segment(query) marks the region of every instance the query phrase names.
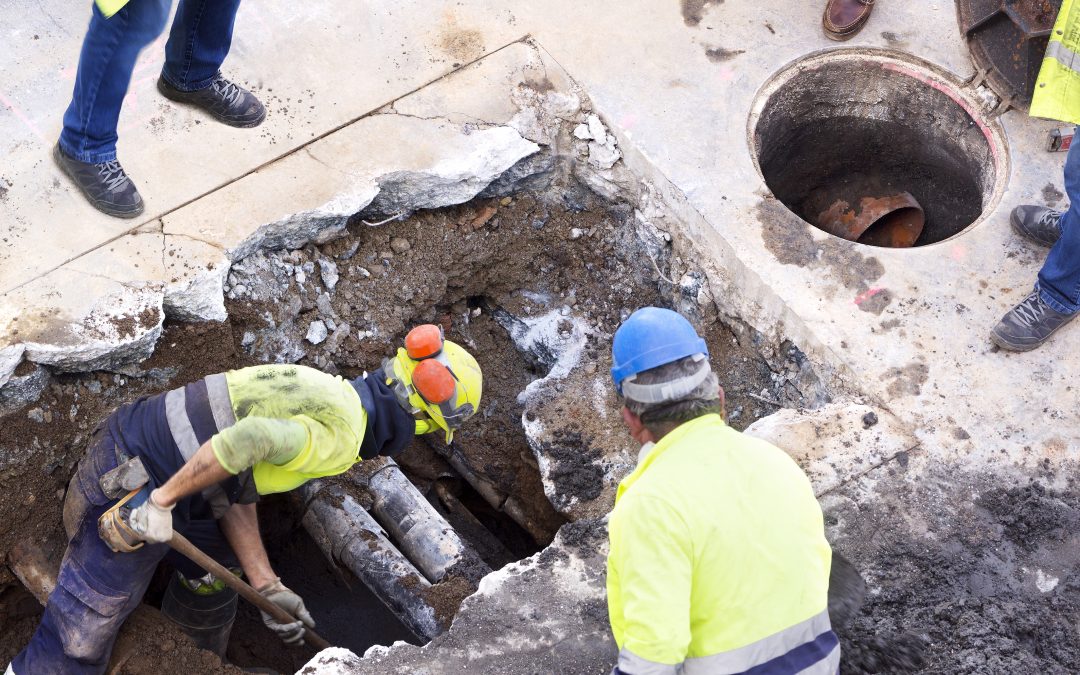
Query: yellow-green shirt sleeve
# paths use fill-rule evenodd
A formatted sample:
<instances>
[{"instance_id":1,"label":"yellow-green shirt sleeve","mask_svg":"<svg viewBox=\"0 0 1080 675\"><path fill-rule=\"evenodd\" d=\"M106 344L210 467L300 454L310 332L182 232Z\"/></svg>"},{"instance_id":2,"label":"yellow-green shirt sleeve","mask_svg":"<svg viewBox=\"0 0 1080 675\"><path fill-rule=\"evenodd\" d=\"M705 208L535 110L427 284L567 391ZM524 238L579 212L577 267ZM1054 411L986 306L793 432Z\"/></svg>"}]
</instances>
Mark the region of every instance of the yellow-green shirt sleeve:
<instances>
[{"instance_id":1,"label":"yellow-green shirt sleeve","mask_svg":"<svg viewBox=\"0 0 1080 675\"><path fill-rule=\"evenodd\" d=\"M263 461L276 465L284 465L294 459L308 445L309 433L305 425L294 420L258 417L246 417L212 437L211 444L215 456L224 469L235 475Z\"/></svg>"}]
</instances>

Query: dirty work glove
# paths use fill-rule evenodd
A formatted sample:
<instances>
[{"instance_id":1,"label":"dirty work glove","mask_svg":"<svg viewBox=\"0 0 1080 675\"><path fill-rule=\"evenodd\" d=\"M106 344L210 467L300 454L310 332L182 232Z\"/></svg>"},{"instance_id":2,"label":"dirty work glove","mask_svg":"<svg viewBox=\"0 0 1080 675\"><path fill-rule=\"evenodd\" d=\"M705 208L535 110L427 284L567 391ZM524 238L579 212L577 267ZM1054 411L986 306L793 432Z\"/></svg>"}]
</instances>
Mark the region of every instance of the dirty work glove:
<instances>
[{"instance_id":1,"label":"dirty work glove","mask_svg":"<svg viewBox=\"0 0 1080 675\"><path fill-rule=\"evenodd\" d=\"M173 535L172 520L172 511L176 504L168 507L161 506L154 500L154 491L150 495L144 503L132 511L129 517L129 523L132 529L136 533L145 541L149 543L162 543L170 541Z\"/></svg>"},{"instance_id":2,"label":"dirty work glove","mask_svg":"<svg viewBox=\"0 0 1080 675\"><path fill-rule=\"evenodd\" d=\"M264 624L271 630L287 645L299 646L304 644L305 625L309 628L315 628L315 622L307 610L301 597L286 587L278 577L258 590L260 594L291 615L300 620L293 623L279 623L272 616L265 612L261 612Z\"/></svg>"}]
</instances>

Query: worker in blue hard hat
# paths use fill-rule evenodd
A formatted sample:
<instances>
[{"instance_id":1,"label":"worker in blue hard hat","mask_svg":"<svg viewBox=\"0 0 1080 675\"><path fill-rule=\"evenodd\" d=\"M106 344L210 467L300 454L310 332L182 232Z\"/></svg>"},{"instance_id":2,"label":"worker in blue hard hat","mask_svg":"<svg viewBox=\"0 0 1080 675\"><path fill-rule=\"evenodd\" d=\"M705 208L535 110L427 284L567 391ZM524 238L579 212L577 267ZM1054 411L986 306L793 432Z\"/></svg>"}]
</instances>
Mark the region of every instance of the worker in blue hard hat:
<instances>
[{"instance_id":1,"label":"worker in blue hard hat","mask_svg":"<svg viewBox=\"0 0 1080 675\"><path fill-rule=\"evenodd\" d=\"M614 335L612 377L624 404L622 416L633 438L642 444L636 469L620 483L609 527L608 598L611 626L620 651L615 673L630 675L692 673L836 674L841 651L826 608L832 550L825 538L822 513L806 476L786 453L766 442L740 433L725 424L723 391L711 367L707 345L686 319L671 310L649 307L634 312Z\"/></svg>"}]
</instances>

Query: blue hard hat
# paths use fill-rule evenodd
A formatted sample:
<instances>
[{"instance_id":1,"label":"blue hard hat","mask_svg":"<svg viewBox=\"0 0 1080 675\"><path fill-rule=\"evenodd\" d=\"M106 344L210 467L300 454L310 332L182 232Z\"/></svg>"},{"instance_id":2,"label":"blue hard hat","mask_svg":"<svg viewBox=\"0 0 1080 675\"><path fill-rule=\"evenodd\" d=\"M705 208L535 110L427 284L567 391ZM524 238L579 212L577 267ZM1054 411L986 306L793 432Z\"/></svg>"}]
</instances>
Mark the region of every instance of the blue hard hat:
<instances>
[{"instance_id":1,"label":"blue hard hat","mask_svg":"<svg viewBox=\"0 0 1080 675\"><path fill-rule=\"evenodd\" d=\"M697 354L703 354L708 358L708 349L705 342L697 333L688 320L672 310L654 307L645 307L634 312L617 330L614 336L612 349L613 365L611 371L617 392L622 396L622 384L625 379L645 371Z\"/></svg>"}]
</instances>

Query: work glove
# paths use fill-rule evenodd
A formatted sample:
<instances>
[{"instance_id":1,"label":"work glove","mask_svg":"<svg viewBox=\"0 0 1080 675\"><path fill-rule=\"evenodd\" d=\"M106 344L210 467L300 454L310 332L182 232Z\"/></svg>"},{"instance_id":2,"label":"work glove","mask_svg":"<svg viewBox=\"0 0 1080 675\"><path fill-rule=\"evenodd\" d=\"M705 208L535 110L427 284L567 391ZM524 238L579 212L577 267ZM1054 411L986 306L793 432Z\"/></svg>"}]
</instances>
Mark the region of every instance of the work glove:
<instances>
[{"instance_id":1,"label":"work glove","mask_svg":"<svg viewBox=\"0 0 1080 675\"><path fill-rule=\"evenodd\" d=\"M261 612L264 624L272 631L286 644L292 646L299 646L304 644L305 627L314 628L315 622L307 610L301 597L284 585L278 577L258 590L261 595L299 620L292 623L279 623L272 616L265 612Z\"/></svg>"},{"instance_id":2,"label":"work glove","mask_svg":"<svg viewBox=\"0 0 1080 675\"><path fill-rule=\"evenodd\" d=\"M129 517L129 523L132 529L140 538L149 543L164 543L170 541L173 535L172 520L172 511L176 504L168 507L161 506L154 500L154 491L149 496L144 503L133 510Z\"/></svg>"}]
</instances>

